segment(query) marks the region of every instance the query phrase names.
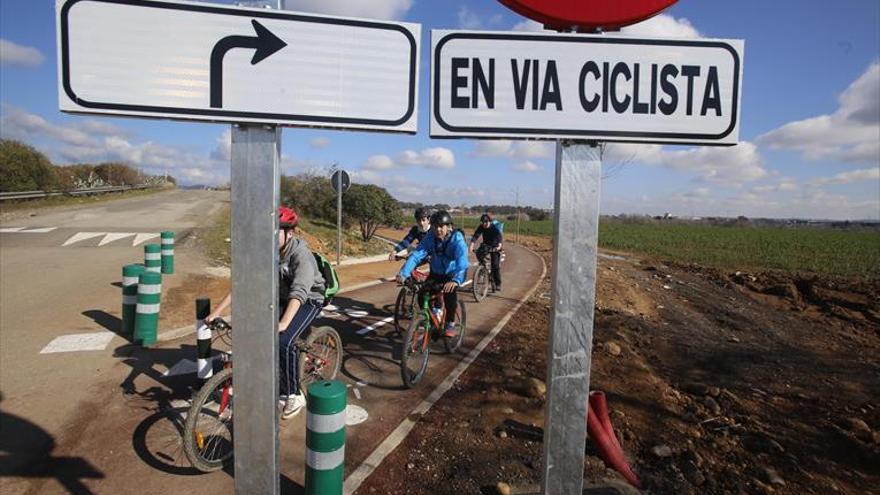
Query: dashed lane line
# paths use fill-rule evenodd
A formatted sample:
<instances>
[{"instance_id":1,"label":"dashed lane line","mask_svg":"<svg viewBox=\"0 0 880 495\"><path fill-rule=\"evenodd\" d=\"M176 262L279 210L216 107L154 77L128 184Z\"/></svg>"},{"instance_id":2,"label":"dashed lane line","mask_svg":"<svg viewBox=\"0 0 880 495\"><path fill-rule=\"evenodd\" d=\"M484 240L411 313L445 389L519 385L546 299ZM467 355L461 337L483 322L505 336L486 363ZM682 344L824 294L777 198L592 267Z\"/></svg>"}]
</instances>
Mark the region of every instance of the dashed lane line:
<instances>
[{"instance_id":1,"label":"dashed lane line","mask_svg":"<svg viewBox=\"0 0 880 495\"><path fill-rule=\"evenodd\" d=\"M59 227L44 227L38 228L16 227L8 227L6 228L0 228L0 233L47 233L55 230Z\"/></svg>"}]
</instances>

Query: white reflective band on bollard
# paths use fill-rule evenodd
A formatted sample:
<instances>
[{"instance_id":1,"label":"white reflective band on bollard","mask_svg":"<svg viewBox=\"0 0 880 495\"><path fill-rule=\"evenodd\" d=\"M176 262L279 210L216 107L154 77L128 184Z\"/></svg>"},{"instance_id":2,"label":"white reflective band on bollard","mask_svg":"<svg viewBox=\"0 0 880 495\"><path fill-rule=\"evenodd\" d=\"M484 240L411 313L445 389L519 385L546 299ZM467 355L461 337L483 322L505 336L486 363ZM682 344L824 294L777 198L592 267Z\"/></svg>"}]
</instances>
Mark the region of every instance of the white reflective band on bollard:
<instances>
[{"instance_id":1,"label":"white reflective band on bollard","mask_svg":"<svg viewBox=\"0 0 880 495\"><path fill-rule=\"evenodd\" d=\"M159 313L160 308L160 304L148 304L138 303L136 309L137 312L143 314L152 314Z\"/></svg>"},{"instance_id":2,"label":"white reflective band on bollard","mask_svg":"<svg viewBox=\"0 0 880 495\"><path fill-rule=\"evenodd\" d=\"M308 467L317 470L327 470L337 468L344 460L344 454L345 448L343 447L334 451L325 453L317 452L307 449L306 454L306 463Z\"/></svg>"},{"instance_id":3,"label":"white reflective band on bollard","mask_svg":"<svg viewBox=\"0 0 880 495\"><path fill-rule=\"evenodd\" d=\"M140 285L138 288L138 294L161 294L161 285Z\"/></svg>"},{"instance_id":4,"label":"white reflective band on bollard","mask_svg":"<svg viewBox=\"0 0 880 495\"><path fill-rule=\"evenodd\" d=\"M344 427L346 423L346 412L344 411L335 414L327 415L313 414L307 415L307 429L317 433L333 433L338 431Z\"/></svg>"},{"instance_id":5,"label":"white reflective band on bollard","mask_svg":"<svg viewBox=\"0 0 880 495\"><path fill-rule=\"evenodd\" d=\"M153 261L160 260L161 260L161 253L145 253L145 260Z\"/></svg>"}]
</instances>

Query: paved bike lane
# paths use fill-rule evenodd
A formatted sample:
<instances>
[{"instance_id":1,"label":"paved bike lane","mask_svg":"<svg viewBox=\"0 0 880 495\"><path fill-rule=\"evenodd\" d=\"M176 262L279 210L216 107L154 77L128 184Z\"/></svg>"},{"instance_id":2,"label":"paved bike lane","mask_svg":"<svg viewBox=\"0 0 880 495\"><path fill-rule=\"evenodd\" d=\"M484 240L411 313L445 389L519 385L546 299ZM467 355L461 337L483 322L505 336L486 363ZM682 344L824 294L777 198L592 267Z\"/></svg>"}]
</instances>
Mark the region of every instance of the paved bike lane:
<instances>
[{"instance_id":1,"label":"paved bike lane","mask_svg":"<svg viewBox=\"0 0 880 495\"><path fill-rule=\"evenodd\" d=\"M191 335L149 350L125 345L115 351L118 362L113 376L126 376L122 383L107 384L100 389L83 390L91 399L70 426L79 432L77 442L57 447L41 473L37 468L33 480L21 480L22 493L112 493L125 492L152 493L233 493L232 469L202 475L188 466L179 441L195 375L165 376L165 372L183 359L195 359L195 340ZM425 400L437 399L435 391L462 360L505 317L538 280L544 267L539 257L519 246L507 245L507 261L503 264L504 292L476 304L467 287L460 296L467 306L468 326L463 348L455 355L445 355L439 342L435 345L424 380L413 390L404 389L400 376L399 347L391 324L381 324L391 315L398 287L390 282L345 293L334 300L340 311L328 312L317 324L334 326L344 341L344 361L339 378L349 387L348 403L361 414L361 422L347 426L345 475L369 476L369 466L381 462L380 444L383 452L394 447L401 423L431 413ZM304 479L305 413L280 423L282 493L299 493Z\"/></svg>"}]
</instances>

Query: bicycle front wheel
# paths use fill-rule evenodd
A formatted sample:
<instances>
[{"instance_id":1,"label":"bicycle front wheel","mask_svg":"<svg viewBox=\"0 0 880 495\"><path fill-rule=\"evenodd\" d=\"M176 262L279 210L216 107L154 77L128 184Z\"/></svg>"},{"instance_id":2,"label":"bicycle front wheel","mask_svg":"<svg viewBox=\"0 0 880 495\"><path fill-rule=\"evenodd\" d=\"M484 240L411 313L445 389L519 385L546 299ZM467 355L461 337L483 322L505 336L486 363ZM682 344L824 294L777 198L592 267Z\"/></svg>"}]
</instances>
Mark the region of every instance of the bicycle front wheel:
<instances>
[{"instance_id":1,"label":"bicycle front wheel","mask_svg":"<svg viewBox=\"0 0 880 495\"><path fill-rule=\"evenodd\" d=\"M306 394L308 386L316 381L334 379L341 367L342 361L342 342L337 332L331 327L323 326L313 328L305 340L304 350L300 354L298 364L301 390Z\"/></svg>"},{"instance_id":2,"label":"bicycle front wheel","mask_svg":"<svg viewBox=\"0 0 880 495\"><path fill-rule=\"evenodd\" d=\"M186 456L194 468L204 472L218 471L233 458L233 406L234 402L232 372L232 368L225 368L208 380L195 396L186 419L183 442Z\"/></svg>"},{"instance_id":3,"label":"bicycle front wheel","mask_svg":"<svg viewBox=\"0 0 880 495\"><path fill-rule=\"evenodd\" d=\"M481 302L487 295L489 287L489 280L488 271L485 266L479 265L475 270L472 283L472 290L476 301Z\"/></svg>"},{"instance_id":4,"label":"bicycle front wheel","mask_svg":"<svg viewBox=\"0 0 880 495\"><path fill-rule=\"evenodd\" d=\"M446 337L444 335L444 345L447 353L453 353L457 351L463 342L466 330L466 312L464 303L462 301L458 301L454 322L456 329L456 336L452 338Z\"/></svg>"},{"instance_id":5,"label":"bicycle front wheel","mask_svg":"<svg viewBox=\"0 0 880 495\"><path fill-rule=\"evenodd\" d=\"M431 323L425 319L423 315L416 315L412 321L403 339L403 349L401 363L401 374L403 382L406 388L413 388L423 377L427 368L429 353L430 331Z\"/></svg>"},{"instance_id":6,"label":"bicycle front wheel","mask_svg":"<svg viewBox=\"0 0 880 495\"><path fill-rule=\"evenodd\" d=\"M394 324L396 332L400 334L408 327L413 317L415 310L414 306L415 298L415 294L410 291L405 287L401 287L395 303L394 314Z\"/></svg>"}]
</instances>

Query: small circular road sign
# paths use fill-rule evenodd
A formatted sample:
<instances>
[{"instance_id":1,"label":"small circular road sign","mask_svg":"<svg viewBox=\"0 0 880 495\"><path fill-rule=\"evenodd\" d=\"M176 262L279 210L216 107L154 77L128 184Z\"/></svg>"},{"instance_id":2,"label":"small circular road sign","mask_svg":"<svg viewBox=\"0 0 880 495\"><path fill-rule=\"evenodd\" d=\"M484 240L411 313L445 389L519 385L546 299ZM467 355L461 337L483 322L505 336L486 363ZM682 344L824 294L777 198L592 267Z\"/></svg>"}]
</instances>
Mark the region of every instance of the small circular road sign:
<instances>
[{"instance_id":1,"label":"small circular road sign","mask_svg":"<svg viewBox=\"0 0 880 495\"><path fill-rule=\"evenodd\" d=\"M351 185L351 181L350 176L346 171L342 170L337 170L332 174L331 179L331 185L335 192L340 192L337 188L339 181L339 175L341 174L342 189L341 192L344 193L349 189Z\"/></svg>"},{"instance_id":2,"label":"small circular road sign","mask_svg":"<svg viewBox=\"0 0 880 495\"><path fill-rule=\"evenodd\" d=\"M677 2L677 0L513 0L497 0L502 4L519 14L553 28L568 28L616 30L621 27L640 22L653 16Z\"/></svg>"}]
</instances>

